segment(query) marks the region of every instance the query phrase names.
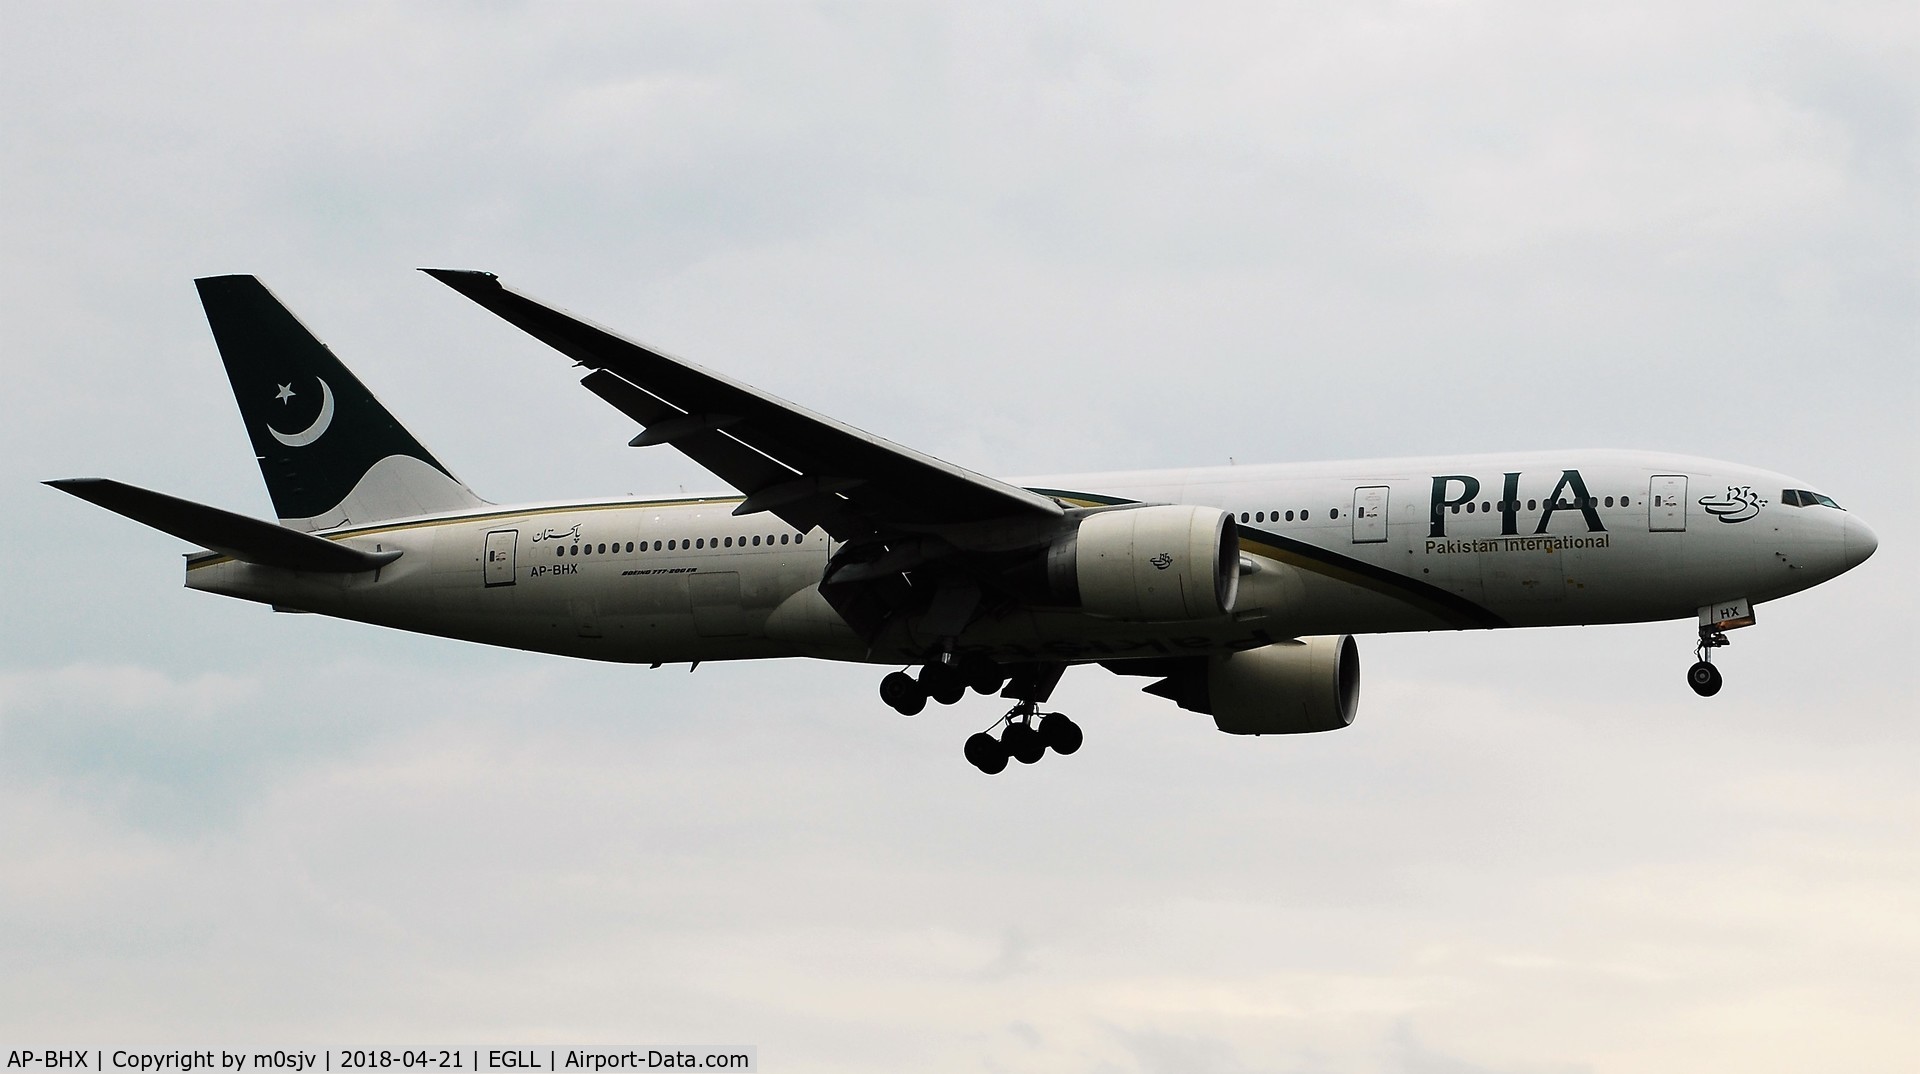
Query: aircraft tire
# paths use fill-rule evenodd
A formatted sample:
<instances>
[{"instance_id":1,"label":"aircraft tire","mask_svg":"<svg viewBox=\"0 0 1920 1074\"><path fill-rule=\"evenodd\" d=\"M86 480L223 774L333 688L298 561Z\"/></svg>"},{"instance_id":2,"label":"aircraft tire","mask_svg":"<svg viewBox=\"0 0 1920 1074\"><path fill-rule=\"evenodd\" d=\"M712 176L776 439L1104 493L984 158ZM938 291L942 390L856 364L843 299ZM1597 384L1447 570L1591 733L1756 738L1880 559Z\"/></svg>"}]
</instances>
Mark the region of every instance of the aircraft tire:
<instances>
[{"instance_id":1,"label":"aircraft tire","mask_svg":"<svg viewBox=\"0 0 1920 1074\"><path fill-rule=\"evenodd\" d=\"M986 658L975 658L962 664L962 672L969 686L979 694L988 695L996 693L1006 684L1006 674L999 663Z\"/></svg>"},{"instance_id":2,"label":"aircraft tire","mask_svg":"<svg viewBox=\"0 0 1920 1074\"><path fill-rule=\"evenodd\" d=\"M1010 756L1024 764L1032 764L1041 759L1046 750L1046 743L1036 729L1024 723L1010 723L1002 736L1002 744Z\"/></svg>"},{"instance_id":3,"label":"aircraft tire","mask_svg":"<svg viewBox=\"0 0 1920 1074\"><path fill-rule=\"evenodd\" d=\"M913 716L924 710L928 696L920 683L904 672L893 672L886 676L880 684L880 693L883 701L904 716Z\"/></svg>"},{"instance_id":4,"label":"aircraft tire","mask_svg":"<svg viewBox=\"0 0 1920 1074\"><path fill-rule=\"evenodd\" d=\"M993 775L1002 771L1008 766L1009 756L1003 744L985 731L967 738L964 751L968 761L984 774Z\"/></svg>"},{"instance_id":5,"label":"aircraft tire","mask_svg":"<svg viewBox=\"0 0 1920 1074\"><path fill-rule=\"evenodd\" d=\"M1040 725L1039 734L1048 748L1063 756L1072 754L1080 748L1084 740L1082 729L1064 714L1055 713L1046 717Z\"/></svg>"},{"instance_id":6,"label":"aircraft tire","mask_svg":"<svg viewBox=\"0 0 1920 1074\"><path fill-rule=\"evenodd\" d=\"M1688 674L1688 685L1700 696L1709 697L1718 693L1723 684L1723 677L1717 668L1705 661L1698 661L1690 668Z\"/></svg>"},{"instance_id":7,"label":"aircraft tire","mask_svg":"<svg viewBox=\"0 0 1920 1074\"><path fill-rule=\"evenodd\" d=\"M959 670L952 665L943 663L930 663L923 668L917 683L927 696L943 705L951 705L963 699L966 689L966 683Z\"/></svg>"}]
</instances>

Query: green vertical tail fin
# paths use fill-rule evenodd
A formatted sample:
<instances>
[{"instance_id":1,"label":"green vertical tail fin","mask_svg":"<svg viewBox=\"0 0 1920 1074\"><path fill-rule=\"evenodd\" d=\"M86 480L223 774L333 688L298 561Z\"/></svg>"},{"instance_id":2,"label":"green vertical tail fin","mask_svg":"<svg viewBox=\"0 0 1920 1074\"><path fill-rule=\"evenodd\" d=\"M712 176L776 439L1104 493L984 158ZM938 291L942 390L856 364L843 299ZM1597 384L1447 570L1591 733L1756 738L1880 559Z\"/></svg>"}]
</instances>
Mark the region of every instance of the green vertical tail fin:
<instances>
[{"instance_id":1,"label":"green vertical tail fin","mask_svg":"<svg viewBox=\"0 0 1920 1074\"><path fill-rule=\"evenodd\" d=\"M278 518L287 526L310 531L393 518L460 510L485 504L436 459L311 332L252 275L199 278L196 284Z\"/></svg>"}]
</instances>

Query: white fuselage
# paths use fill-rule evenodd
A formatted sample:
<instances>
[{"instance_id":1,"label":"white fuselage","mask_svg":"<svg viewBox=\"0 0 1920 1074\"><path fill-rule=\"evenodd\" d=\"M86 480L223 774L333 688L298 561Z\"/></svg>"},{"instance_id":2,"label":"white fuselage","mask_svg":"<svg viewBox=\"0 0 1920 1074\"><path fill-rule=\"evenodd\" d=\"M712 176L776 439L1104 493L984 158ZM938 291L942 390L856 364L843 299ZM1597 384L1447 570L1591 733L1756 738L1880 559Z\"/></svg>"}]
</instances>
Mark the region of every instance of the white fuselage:
<instances>
[{"instance_id":1,"label":"white fuselage","mask_svg":"<svg viewBox=\"0 0 1920 1074\"><path fill-rule=\"evenodd\" d=\"M1177 623L1125 622L1069 609L1026 608L984 615L965 630L959 648L1010 660L1080 661L1235 651L1283 638L1331 634L1689 619L1715 602L1766 601L1810 587L1853 567L1873 551L1874 536L1845 510L1783 503L1782 492L1813 487L1772 472L1698 458L1618 451L1573 451L1117 473L1019 481L1073 507L1134 502L1200 504L1229 511L1239 525L1242 579L1232 615ZM771 514L733 515L739 496L521 506L398 520L322 534L357 548L404 553L375 574L304 574L206 554L189 559L188 586L294 609L503 646L614 661L663 662L802 656L898 663L916 660L937 640L913 620L895 623L872 645L855 636L816 591L834 547L823 533L798 534Z\"/></svg>"}]
</instances>

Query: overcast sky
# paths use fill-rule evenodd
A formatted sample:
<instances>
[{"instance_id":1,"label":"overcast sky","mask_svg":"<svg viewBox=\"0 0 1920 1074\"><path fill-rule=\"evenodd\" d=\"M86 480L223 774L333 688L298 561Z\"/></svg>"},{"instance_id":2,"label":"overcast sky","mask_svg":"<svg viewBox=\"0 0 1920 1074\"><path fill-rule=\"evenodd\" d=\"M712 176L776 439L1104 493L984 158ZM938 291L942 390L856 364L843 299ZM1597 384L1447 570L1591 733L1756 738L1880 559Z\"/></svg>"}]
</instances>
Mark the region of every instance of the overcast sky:
<instances>
[{"instance_id":1,"label":"overcast sky","mask_svg":"<svg viewBox=\"0 0 1920 1074\"><path fill-rule=\"evenodd\" d=\"M1332 1074L1911 1070L1920 1051L1920 751L1915 560L1919 15L1890 3L1053 5L24 4L0 7L1 551L10 567L0 645L0 1039L19 1045L755 1043L766 1071L1328 1072ZM1082 752L986 779L961 761L960 741L1001 714L986 698L905 721L878 702L876 668L792 662L647 671L419 638L183 591L179 543L39 486L48 477L107 475L265 517L271 513L190 281L221 272L261 275L475 491L497 502L718 486L668 450L629 451L630 423L579 387L566 362L416 271L467 266L810 407L997 475L1578 446L1672 449L1785 470L1861 514L1882 538L1878 556L1850 576L1771 606L1720 657L1729 685L1711 701L1685 689L1693 624L1366 638L1360 720L1335 735L1240 740L1098 669L1073 671L1055 698L1088 732Z\"/></svg>"}]
</instances>

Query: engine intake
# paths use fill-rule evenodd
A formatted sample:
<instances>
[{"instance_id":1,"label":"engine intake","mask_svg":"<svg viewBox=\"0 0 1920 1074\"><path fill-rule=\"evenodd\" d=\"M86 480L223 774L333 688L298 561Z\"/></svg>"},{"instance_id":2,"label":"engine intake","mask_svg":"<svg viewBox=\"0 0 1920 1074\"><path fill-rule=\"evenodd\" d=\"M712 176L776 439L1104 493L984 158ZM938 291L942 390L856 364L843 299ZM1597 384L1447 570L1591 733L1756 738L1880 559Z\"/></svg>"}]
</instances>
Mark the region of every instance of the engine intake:
<instances>
[{"instance_id":1,"label":"engine intake","mask_svg":"<svg viewBox=\"0 0 1920 1074\"><path fill-rule=\"evenodd\" d=\"M1185 621L1219 617L1233 612L1239 581L1239 542L1233 516L1219 509L1182 505L1160 505L1097 511L1082 518L1074 532L1048 549L1047 577L1053 593L1093 615L1132 621Z\"/></svg>"}]
</instances>

